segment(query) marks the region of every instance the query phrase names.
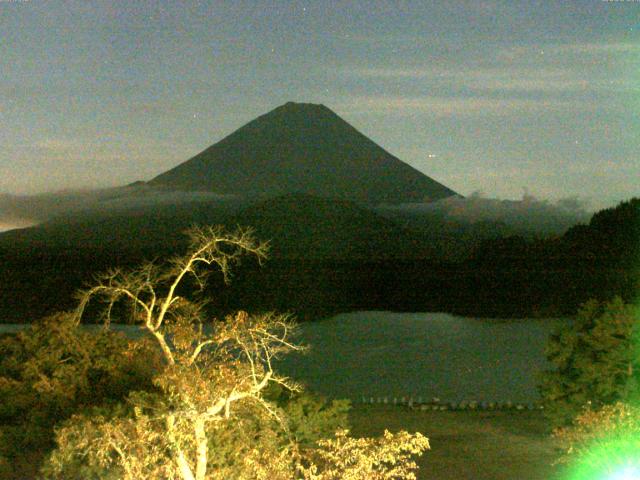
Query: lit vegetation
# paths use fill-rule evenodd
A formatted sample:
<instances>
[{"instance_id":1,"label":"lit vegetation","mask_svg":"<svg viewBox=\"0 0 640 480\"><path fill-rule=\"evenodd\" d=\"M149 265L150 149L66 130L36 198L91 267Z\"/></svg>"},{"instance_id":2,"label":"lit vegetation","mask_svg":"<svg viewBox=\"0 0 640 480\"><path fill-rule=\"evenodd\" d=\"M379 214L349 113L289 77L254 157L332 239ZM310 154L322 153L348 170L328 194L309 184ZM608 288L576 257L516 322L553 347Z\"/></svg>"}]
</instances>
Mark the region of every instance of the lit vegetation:
<instances>
[{"instance_id":1,"label":"lit vegetation","mask_svg":"<svg viewBox=\"0 0 640 480\"><path fill-rule=\"evenodd\" d=\"M150 389L131 391L125 400L78 412L56 427L55 447L41 470L46 478L119 478L123 479L160 478L190 480L219 479L285 479L298 478L307 480L415 478L416 465L410 458L429 448L428 440L420 434L397 433L369 439L350 439L342 428L347 406L344 402L325 403L295 394L301 386L275 372L272 361L279 356L301 348L292 340L296 325L286 316L273 314L253 316L241 311L222 320L207 320L203 301L187 299L185 283L204 287L208 266L217 266L227 280L232 266L242 255L251 254L262 260L266 255L266 245L256 242L249 231L241 230L232 235L211 227L190 231L191 245L186 255L173 259L166 267L149 263L132 272L113 271L101 277L97 284L83 293L75 319L79 322L86 308L94 298L106 299L105 322L124 304L128 305L131 320L143 327L157 346L162 361L152 376ZM290 401L282 403L283 392L293 392ZM128 350L123 358L135 358L135 350ZM311 431L307 425L315 423L322 427ZM338 433L329 435L328 428Z\"/></svg>"},{"instance_id":2,"label":"lit vegetation","mask_svg":"<svg viewBox=\"0 0 640 480\"><path fill-rule=\"evenodd\" d=\"M639 323L636 308L617 297L605 305L593 300L583 305L575 322L551 336L546 355L556 368L545 373L541 387L546 414L556 428L553 436L562 443L564 453L558 461L567 465L569 480L584 480L598 478L632 479L640 475L640 408L635 404L638 400L639 360L637 338Z\"/></svg>"},{"instance_id":3,"label":"lit vegetation","mask_svg":"<svg viewBox=\"0 0 640 480\"><path fill-rule=\"evenodd\" d=\"M597 410L603 406L634 398L638 392L638 381L640 372L638 363L640 359L635 347L635 335L638 324L637 315L633 306L625 304L619 297L605 304L592 300L583 305L576 319L551 336L546 352L547 357L554 368L544 373L540 389L546 414L554 426L568 425L588 405Z\"/></svg>"},{"instance_id":4,"label":"lit vegetation","mask_svg":"<svg viewBox=\"0 0 640 480\"><path fill-rule=\"evenodd\" d=\"M131 342L123 335L104 329L92 333L78 328L72 314L62 313L47 318L14 335L4 335L0 342L0 478L29 478L36 470L46 452L54 446L54 425L81 411L122 401L132 389L152 389L151 377L162 361L156 350L146 341Z\"/></svg>"},{"instance_id":5,"label":"lit vegetation","mask_svg":"<svg viewBox=\"0 0 640 480\"><path fill-rule=\"evenodd\" d=\"M553 433L563 444L565 454L561 457L560 462L569 464L570 476L571 480L585 480L595 478L614 478L625 479L638 478L640 472L640 408L629 404L618 402L595 410L588 406L577 416L572 425L558 429Z\"/></svg>"}]
</instances>

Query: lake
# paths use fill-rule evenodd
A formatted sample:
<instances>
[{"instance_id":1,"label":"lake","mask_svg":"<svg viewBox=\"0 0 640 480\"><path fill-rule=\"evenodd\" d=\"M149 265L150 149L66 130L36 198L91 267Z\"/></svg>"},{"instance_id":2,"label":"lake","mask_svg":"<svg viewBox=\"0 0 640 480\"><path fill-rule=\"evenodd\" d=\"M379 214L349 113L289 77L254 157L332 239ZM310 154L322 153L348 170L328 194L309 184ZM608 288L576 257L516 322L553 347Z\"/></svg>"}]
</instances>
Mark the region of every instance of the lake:
<instances>
[{"instance_id":1,"label":"lake","mask_svg":"<svg viewBox=\"0 0 640 480\"><path fill-rule=\"evenodd\" d=\"M538 373L549 367L544 357L544 349L549 334L565 320L549 319L504 320L464 318L441 313L357 312L337 315L329 319L301 325L299 341L311 348L304 354L293 354L277 362L278 371L305 383L311 390L331 397L348 398L358 402L363 397L416 398L430 399L436 396L444 402L457 402L465 400L532 403L539 399L536 389ZM23 325L0 325L0 331L14 331ZM134 335L138 327L117 326Z\"/></svg>"},{"instance_id":2,"label":"lake","mask_svg":"<svg viewBox=\"0 0 640 480\"><path fill-rule=\"evenodd\" d=\"M500 320L464 318L440 313L357 312L338 315L327 320L302 325L301 340L312 348L305 355L295 354L280 363L280 371L305 382L312 390L334 397L344 397L359 401L363 397L409 397L429 399L436 396L445 402L468 400L531 403L540 399L536 389L537 375L549 366L543 354L549 334L565 320L552 319Z\"/></svg>"}]
</instances>

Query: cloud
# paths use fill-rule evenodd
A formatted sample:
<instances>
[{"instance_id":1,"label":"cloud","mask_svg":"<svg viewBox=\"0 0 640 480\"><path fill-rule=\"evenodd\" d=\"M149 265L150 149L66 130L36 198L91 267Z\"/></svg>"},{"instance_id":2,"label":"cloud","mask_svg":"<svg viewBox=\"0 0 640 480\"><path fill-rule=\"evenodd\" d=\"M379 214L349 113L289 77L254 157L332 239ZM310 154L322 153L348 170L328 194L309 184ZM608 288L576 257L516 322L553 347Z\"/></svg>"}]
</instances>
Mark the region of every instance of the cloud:
<instances>
[{"instance_id":1,"label":"cloud","mask_svg":"<svg viewBox=\"0 0 640 480\"><path fill-rule=\"evenodd\" d=\"M547 234L561 234L569 228L579 223L587 223L591 215L584 201L576 197L563 198L555 202L539 199L525 192L520 200L506 200L486 197L480 192L476 192L466 198L456 197L450 197L436 202L420 204L411 204L382 207L382 210L399 211L423 215L428 214L433 214L467 223L490 222L499 222L523 232Z\"/></svg>"},{"instance_id":2,"label":"cloud","mask_svg":"<svg viewBox=\"0 0 640 480\"><path fill-rule=\"evenodd\" d=\"M628 54L640 53L640 43L636 42L603 41L601 42L546 43L539 43L527 45L516 44L503 47L496 52L495 59L500 62L508 63L513 62L531 62L533 58L539 61L548 61L549 57L554 57L555 61L567 65L571 64L581 59L593 62L594 56L604 58L614 56L624 56Z\"/></svg>"},{"instance_id":3,"label":"cloud","mask_svg":"<svg viewBox=\"0 0 640 480\"><path fill-rule=\"evenodd\" d=\"M574 73L561 68L507 67L496 67L458 68L433 66L435 67L411 68L363 68L346 70L345 74L357 77L365 77L387 79L426 79L434 81L444 80L468 87L474 90L541 91L551 92L556 91L583 90L590 87L591 83L587 80L579 77Z\"/></svg>"},{"instance_id":4,"label":"cloud","mask_svg":"<svg viewBox=\"0 0 640 480\"><path fill-rule=\"evenodd\" d=\"M133 186L91 190L81 190L65 191L35 195L18 195L0 194L0 231L34 225L53 219L59 216L68 216L82 211L113 212L134 208L164 205L176 205L181 203L220 200L233 200L233 195L222 195L206 192L186 192L172 191L141 185Z\"/></svg>"},{"instance_id":5,"label":"cloud","mask_svg":"<svg viewBox=\"0 0 640 480\"><path fill-rule=\"evenodd\" d=\"M488 96L451 97L441 96L401 96L380 95L376 96L356 96L338 103L339 109L343 114L396 114L409 115L418 113L439 116L448 116L507 115L518 113L538 111L559 110L565 111L576 107L576 103L571 101L511 98L492 98Z\"/></svg>"},{"instance_id":6,"label":"cloud","mask_svg":"<svg viewBox=\"0 0 640 480\"><path fill-rule=\"evenodd\" d=\"M405 81L410 80L422 80L434 83L444 83L449 87L463 87L474 92L537 93L557 93L599 91L625 91L638 86L628 79L622 78L612 78L608 71L601 74L559 66L552 67L544 66L511 66L480 67L450 66L452 67L435 66L413 67L409 68L401 67L396 68L388 67L345 68L340 70L342 75L359 79Z\"/></svg>"},{"instance_id":7,"label":"cloud","mask_svg":"<svg viewBox=\"0 0 640 480\"><path fill-rule=\"evenodd\" d=\"M549 48L551 52L560 53L567 53L593 55L601 55L635 53L640 53L640 43L636 42L605 42L597 43L593 42L591 43L573 43L553 45Z\"/></svg>"},{"instance_id":8,"label":"cloud","mask_svg":"<svg viewBox=\"0 0 640 480\"><path fill-rule=\"evenodd\" d=\"M401 67L397 68L391 67L345 67L338 70L342 75L351 76L358 78L366 77L375 78L395 78L393 79L404 78L416 79L425 78L431 78L441 76L450 76L456 72L454 71L435 66L431 67L428 66L424 67L409 68Z\"/></svg>"},{"instance_id":9,"label":"cloud","mask_svg":"<svg viewBox=\"0 0 640 480\"><path fill-rule=\"evenodd\" d=\"M640 87L627 72L621 71L614 75L608 67L590 59L586 67L568 56L582 57L599 54L615 54L640 51L639 45L624 43L592 43L557 45L504 47L492 57L469 63L453 64L356 66L337 68L337 74L345 79L372 82L395 82L394 91L398 91L398 85L406 85L405 91L424 90L425 85L437 94L421 95L401 95L385 94L386 87L380 95L363 95L346 98L340 105L346 114L380 113L401 115L428 114L436 116L452 116L507 115L547 111L579 112L592 111L595 107L593 97L598 94L602 100L598 105L599 110L620 110L626 103L616 102L615 95L636 92Z\"/></svg>"},{"instance_id":10,"label":"cloud","mask_svg":"<svg viewBox=\"0 0 640 480\"><path fill-rule=\"evenodd\" d=\"M612 91L616 92L637 90L638 82L631 79L629 74L622 72L612 75L611 66L606 64L605 60L624 59L626 54L640 54L640 43L623 42L547 44L505 46L486 56L457 63L440 62L418 65L343 66L336 69L337 74L345 78L374 81L419 82L425 82L452 90L463 88L475 92L514 94L519 93L534 93L557 94Z\"/></svg>"}]
</instances>

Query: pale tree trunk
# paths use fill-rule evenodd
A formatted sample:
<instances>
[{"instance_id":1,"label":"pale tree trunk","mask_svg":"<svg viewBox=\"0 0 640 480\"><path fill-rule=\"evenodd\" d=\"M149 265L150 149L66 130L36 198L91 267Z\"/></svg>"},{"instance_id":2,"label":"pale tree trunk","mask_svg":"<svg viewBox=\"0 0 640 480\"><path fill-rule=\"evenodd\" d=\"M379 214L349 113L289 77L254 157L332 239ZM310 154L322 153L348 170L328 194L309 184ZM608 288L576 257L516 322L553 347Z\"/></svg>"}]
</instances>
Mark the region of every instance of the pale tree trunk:
<instances>
[{"instance_id":1,"label":"pale tree trunk","mask_svg":"<svg viewBox=\"0 0 640 480\"><path fill-rule=\"evenodd\" d=\"M196 443L196 480L204 480L207 471L208 449L208 443L205 428L205 420L202 418L197 418L194 427Z\"/></svg>"},{"instance_id":2,"label":"pale tree trunk","mask_svg":"<svg viewBox=\"0 0 640 480\"><path fill-rule=\"evenodd\" d=\"M181 449L178 449L176 456L176 460L178 464L180 471L183 480L196 480L187 461Z\"/></svg>"},{"instance_id":3,"label":"pale tree trunk","mask_svg":"<svg viewBox=\"0 0 640 480\"><path fill-rule=\"evenodd\" d=\"M175 360L172 353L170 348L165 338L164 334L157 330L152 330L147 324L147 329L152 333L157 340L167 363L171 365L175 365Z\"/></svg>"},{"instance_id":4,"label":"pale tree trunk","mask_svg":"<svg viewBox=\"0 0 640 480\"><path fill-rule=\"evenodd\" d=\"M172 414L166 417L167 435L174 451L174 458L178 466L181 476L183 480L195 480L195 478L187 460L174 435L173 431L175 422L175 418Z\"/></svg>"}]
</instances>

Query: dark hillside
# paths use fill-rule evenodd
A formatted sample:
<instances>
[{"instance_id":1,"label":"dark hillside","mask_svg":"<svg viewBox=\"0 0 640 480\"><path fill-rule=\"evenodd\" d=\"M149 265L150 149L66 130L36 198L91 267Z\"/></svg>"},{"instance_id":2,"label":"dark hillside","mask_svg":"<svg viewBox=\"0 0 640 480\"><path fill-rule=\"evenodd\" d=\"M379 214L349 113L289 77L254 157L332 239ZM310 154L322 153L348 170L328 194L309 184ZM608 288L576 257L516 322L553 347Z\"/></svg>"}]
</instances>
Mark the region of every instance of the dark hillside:
<instances>
[{"instance_id":1,"label":"dark hillside","mask_svg":"<svg viewBox=\"0 0 640 480\"><path fill-rule=\"evenodd\" d=\"M115 266L131 267L145 259L163 258L185 247L181 231L195 221L226 224L230 229L238 225L253 225L259 238L272 241L271 259L262 268L249 261L237 268L230 288L212 280L212 306L218 313L234 309L294 311L300 318L312 319L338 312L358 310L437 311L474 316L513 317L566 315L574 313L580 304L591 298L605 300L620 294L627 302L636 299L640 282L640 199L635 199L594 215L589 224L574 227L561 237L533 240L517 236L484 239L465 261L452 261L431 255L431 245L406 224L398 228L397 223L348 201L292 194L226 210L202 203L180 210L160 210L134 216L107 216L77 219L75 224L52 222L46 225L0 235L0 318L3 322L27 321L74 305L73 292L99 272Z\"/></svg>"},{"instance_id":2,"label":"dark hillside","mask_svg":"<svg viewBox=\"0 0 640 480\"><path fill-rule=\"evenodd\" d=\"M361 207L350 201L336 198L317 197L304 194L288 194L251 205L239 212L225 223L231 228L234 224L254 227L257 237L271 241L271 258L302 259L329 259L345 261L374 261L393 258L423 258L430 255L431 249L416 235L412 235L410 231L368 209Z\"/></svg>"},{"instance_id":3,"label":"dark hillside","mask_svg":"<svg viewBox=\"0 0 640 480\"><path fill-rule=\"evenodd\" d=\"M640 199L634 198L615 207L597 212L588 224L573 227L560 237L542 240L528 240L518 236L484 241L465 264L465 269L478 277L476 288L478 304L512 305L526 311L566 314L575 312L579 305L591 298L607 301L620 294L627 303L636 300L640 292Z\"/></svg>"}]
</instances>

